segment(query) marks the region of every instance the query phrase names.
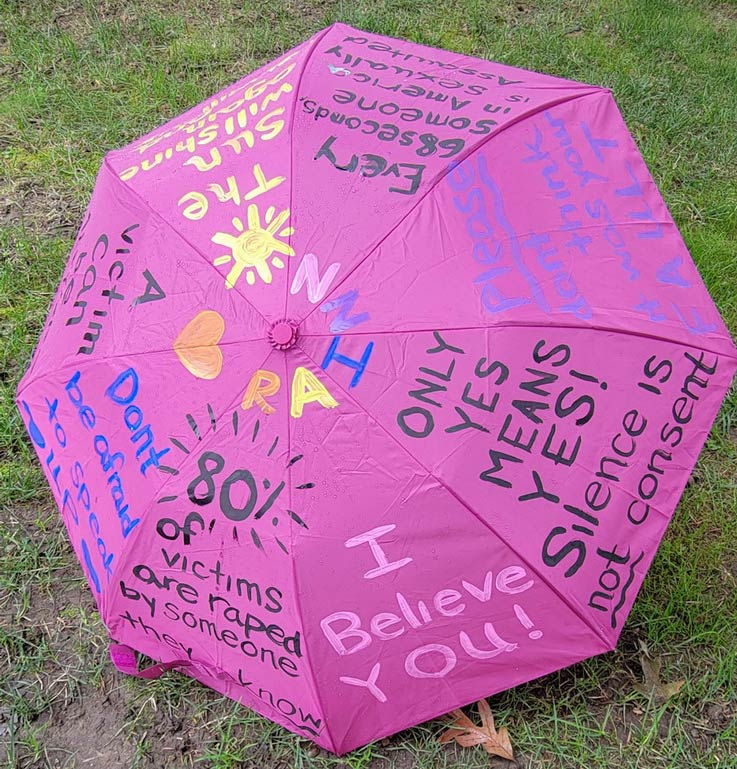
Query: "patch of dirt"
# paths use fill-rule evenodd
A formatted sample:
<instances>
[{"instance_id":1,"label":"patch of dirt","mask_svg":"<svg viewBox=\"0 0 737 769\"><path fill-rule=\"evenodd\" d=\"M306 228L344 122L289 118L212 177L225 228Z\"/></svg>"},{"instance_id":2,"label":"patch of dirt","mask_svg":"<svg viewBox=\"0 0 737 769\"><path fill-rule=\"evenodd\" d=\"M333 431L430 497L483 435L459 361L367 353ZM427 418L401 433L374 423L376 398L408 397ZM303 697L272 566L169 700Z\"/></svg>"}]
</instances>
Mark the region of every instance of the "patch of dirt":
<instances>
[{"instance_id":1,"label":"patch of dirt","mask_svg":"<svg viewBox=\"0 0 737 769\"><path fill-rule=\"evenodd\" d=\"M67 0L58 4L49 15L48 20L50 24L78 40L83 35L91 31L94 22L100 21L107 22L115 20L125 23L128 19L125 7L133 4L124 0L100 0L95 4L93 17L85 8L82 0Z\"/></svg>"},{"instance_id":2,"label":"patch of dirt","mask_svg":"<svg viewBox=\"0 0 737 769\"><path fill-rule=\"evenodd\" d=\"M97 689L84 687L76 700L63 708L53 708L46 718L41 737L48 763L27 763L22 769L68 768L87 766L109 769L128 769L133 766L166 769L192 765L207 741L207 733L189 728L190 707L186 705L178 708L175 716L154 708L154 698L123 685L118 675L111 673L105 677L104 687Z\"/></svg>"},{"instance_id":3,"label":"patch of dirt","mask_svg":"<svg viewBox=\"0 0 737 769\"><path fill-rule=\"evenodd\" d=\"M97 616L94 601L70 547L64 544L66 535L56 509L27 505L16 508L5 520L6 531L14 529L5 543L6 552L12 552L19 542L35 542L38 554L34 572L45 572L52 582L49 590L31 579L25 587L0 596L0 638L10 670L0 667L0 688L15 701L0 706L0 766L11 766L15 769L75 769L79 767L130 769L134 766L164 768L191 765L185 758L199 755L208 736L204 730L194 736L185 726L192 708L185 702L173 717L165 708L159 709L150 689L145 686L131 686L113 668L107 657L107 641ZM205 690L195 686L194 695L212 696Z\"/></svg>"},{"instance_id":4,"label":"patch of dirt","mask_svg":"<svg viewBox=\"0 0 737 769\"><path fill-rule=\"evenodd\" d=\"M714 702L703 706L699 720L692 723L689 728L690 737L703 755L708 755L713 752L715 742L720 734L733 727L737 722L737 702Z\"/></svg>"},{"instance_id":5,"label":"patch of dirt","mask_svg":"<svg viewBox=\"0 0 737 769\"><path fill-rule=\"evenodd\" d=\"M240 22L247 16L263 19L265 15L275 11L267 5L255 8L238 0L201 0L196 4L189 0L100 0L95 4L93 16L85 9L81 0L68 0L51 15L50 20L55 26L75 39L80 40L92 30L93 26L100 22L117 22L124 25L135 23L142 17L149 14L173 14L190 24L200 24L204 17L213 25ZM337 4L329 0L313 0L309 3L293 0L282 4L294 23L303 28L311 22L321 22Z\"/></svg>"},{"instance_id":6,"label":"patch of dirt","mask_svg":"<svg viewBox=\"0 0 737 769\"><path fill-rule=\"evenodd\" d=\"M80 697L65 707L53 707L49 712L41 732L44 755L42 759L24 764L27 769L45 769L49 767L65 769L84 765L106 767L133 766L134 750L124 734L124 720L120 718L124 700L114 689L109 694L86 687Z\"/></svg>"},{"instance_id":7,"label":"patch of dirt","mask_svg":"<svg viewBox=\"0 0 737 769\"><path fill-rule=\"evenodd\" d=\"M706 8L706 12L711 15L718 29L723 26L734 25L737 20L737 7L731 2L721 2Z\"/></svg>"},{"instance_id":8,"label":"patch of dirt","mask_svg":"<svg viewBox=\"0 0 737 769\"><path fill-rule=\"evenodd\" d=\"M47 236L72 237L78 228L84 213L81 205L71 193L53 189L45 189L27 180L0 188L0 226L16 225L22 226L32 232Z\"/></svg>"}]
</instances>

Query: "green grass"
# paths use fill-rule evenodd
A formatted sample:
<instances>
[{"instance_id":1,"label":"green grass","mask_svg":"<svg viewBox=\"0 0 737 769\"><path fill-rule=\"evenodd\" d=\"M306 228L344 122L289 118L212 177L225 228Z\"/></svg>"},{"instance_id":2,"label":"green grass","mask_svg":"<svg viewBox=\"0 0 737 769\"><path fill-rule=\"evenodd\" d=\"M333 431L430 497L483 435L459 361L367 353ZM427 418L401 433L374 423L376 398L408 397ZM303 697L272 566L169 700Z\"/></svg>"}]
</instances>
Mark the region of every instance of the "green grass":
<instances>
[{"instance_id":1,"label":"green grass","mask_svg":"<svg viewBox=\"0 0 737 769\"><path fill-rule=\"evenodd\" d=\"M27 365L104 152L133 140L336 19L370 30L610 87L712 294L733 335L737 325L737 3L648 0L426 2L422 0L379 2L184 0L94 1L5 0L0 6L0 472L0 761L16 767L76 766L73 758L50 755L56 719L80 702L106 702L117 720L104 737L120 754L118 766L268 767L338 767L390 769L489 766L482 750L461 751L435 742L444 724L429 723L338 760L316 751L293 735L178 675L147 684L114 676L106 659L105 635L65 539L39 466L33 457L12 401L17 381ZM733 388L719 415L695 473L629 619L618 650L491 699L498 725L507 725L523 767L688 769L737 767L737 391ZM660 706L635 693L640 643L662 659L665 679L686 678L686 686L675 700Z\"/></svg>"}]
</instances>

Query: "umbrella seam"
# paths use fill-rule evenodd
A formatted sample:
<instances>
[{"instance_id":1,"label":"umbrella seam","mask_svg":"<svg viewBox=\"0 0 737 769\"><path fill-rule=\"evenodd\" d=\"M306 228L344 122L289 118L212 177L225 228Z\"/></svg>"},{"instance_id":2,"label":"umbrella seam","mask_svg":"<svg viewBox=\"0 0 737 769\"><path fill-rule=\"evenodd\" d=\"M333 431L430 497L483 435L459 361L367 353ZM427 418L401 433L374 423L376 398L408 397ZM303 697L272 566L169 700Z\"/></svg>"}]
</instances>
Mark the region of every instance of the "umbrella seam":
<instances>
[{"instance_id":1,"label":"umbrella seam","mask_svg":"<svg viewBox=\"0 0 737 769\"><path fill-rule=\"evenodd\" d=\"M633 334L641 337L673 342L678 340L648 333L606 326L585 325L546 323L544 327L553 327L558 326L568 328L576 328L581 327L611 331L626 334ZM697 269L696 270L696 279L699 283L697 287L701 289L706 299L710 300L715 314L727 333L714 333L704 334L703 338L730 340L734 349L734 341L729 333L729 329L725 325L717 307ZM542 235L555 234L555 230L545 230L539 231L531 230L516 236L520 239L536 234ZM680 237L680 232L675 222L671 219L654 222L656 224L672 227ZM729 353L716 352L710 348L698 347L706 352L737 358L737 348ZM393 331L365 332L354 332L349 329L340 334L350 335L395 333ZM599 230L607 229L605 225L590 225L577 228L578 231L590 230L594 229ZM617 222L617 227L639 227L644 225L638 222ZM423 330L471 330L488 327L474 326L453 329L419 329ZM669 321L664 325L677 331L683 331L683 327ZM636 319L641 319L641 315L628 310L627 314ZM302 336L335 336L335 334L307 334L303 333ZM542 324L522 323L509 325L525 325L542 327ZM501 244L509 242L513 238L504 238L496 241ZM350 274L354 274L364 263L363 260ZM459 250L450 255L454 257L461 254ZM493 326L505 327L505 323L498 323ZM618 308L612 308L623 314L626 312ZM690 254L684 243L684 248ZM597 309L606 309L599 306ZM573 262L577 259L574 255Z\"/></svg>"},{"instance_id":2,"label":"umbrella seam","mask_svg":"<svg viewBox=\"0 0 737 769\"><path fill-rule=\"evenodd\" d=\"M74 368L80 368L79 362L72 361L64 364L33 378L24 377L17 390L16 400L32 385L36 384L51 376L57 376L61 372ZM154 355L174 352L173 343L171 347L127 353L119 353L97 357L87 362L97 364L110 361L147 355ZM216 346L221 347L249 344L255 342L266 342L266 336L252 339L242 340L233 340L226 342L219 341ZM204 348L209 348L213 345L184 345L183 349L192 350Z\"/></svg>"},{"instance_id":3,"label":"umbrella seam","mask_svg":"<svg viewBox=\"0 0 737 769\"><path fill-rule=\"evenodd\" d=\"M289 209L293 210L294 188L294 127L300 90L308 66L317 47L328 34L336 27L335 23L317 35L302 64L295 88L288 134L290 154L289 191ZM323 715L325 728L325 734L333 750L337 750L337 745L330 731L327 714L320 695L317 681L312 664L309 650L305 647L305 660L310 680L310 688L318 706ZM290 560L291 582L294 595L294 602L296 618L300 626L304 629L297 576L295 564L296 560L295 553L292 551ZM287 317L290 292L291 260L287 262L283 317ZM291 455L291 420L287 416L287 448ZM294 522L290 527L290 551L294 550L296 538L294 536ZM291 485L292 469L290 466L287 471L289 475L289 501L291 509ZM288 378L288 362L285 354L284 361L286 378ZM289 244L291 248L293 235L289 235Z\"/></svg>"},{"instance_id":4,"label":"umbrella seam","mask_svg":"<svg viewBox=\"0 0 737 769\"><path fill-rule=\"evenodd\" d=\"M382 513L378 518L383 518L387 511L391 509L397 502L405 492L408 487L412 485L413 481L411 478L410 480L405 482L405 483L382 511ZM343 747L345 744L345 737L351 730L350 726L342 730L343 736L339 744L328 732L328 736L332 741L334 748L339 755L344 753ZM315 680L315 694L319 704L322 708L322 703L318 693L320 688L317 685L317 679L314 675L314 673L309 661L309 658L306 654L306 659ZM447 679L445 678L440 679L454 699L453 701L458 698L455 696L454 691ZM314 360L303 349L299 348L299 350L308 360L310 362L314 364ZM408 635L413 634L420 638L417 629L410 627L407 630ZM393 734L400 730L393 729L385 733L388 735ZM303 626L305 627L301 614L299 615L299 619ZM296 593L296 571L294 584ZM431 715L427 717L432 719L436 715ZM290 475L290 493L292 488ZM297 560L296 558L292 560L293 565ZM327 714L327 712L323 708L323 713ZM353 716L353 721L355 721L355 716ZM444 713L440 713L439 715L444 715ZM380 740L380 737L375 738Z\"/></svg>"},{"instance_id":5,"label":"umbrella seam","mask_svg":"<svg viewBox=\"0 0 737 769\"><path fill-rule=\"evenodd\" d=\"M294 187L294 127L300 90L308 66L317 47L327 35L337 27L338 23L334 23L320 32L308 51L301 68L294 91L294 97L290 117L288 137L290 154L289 193L289 209L292 210ZM287 262L283 317L287 316L290 291L291 259ZM291 248L293 233L291 233L288 241Z\"/></svg>"},{"instance_id":6,"label":"umbrella seam","mask_svg":"<svg viewBox=\"0 0 737 769\"><path fill-rule=\"evenodd\" d=\"M323 374L328 378L370 419L388 436L390 440L398 446L403 453L407 455L466 509L477 520L496 537L527 566L534 575L554 593L565 606L575 613L588 629L603 642L607 650L612 650L616 645L616 640L610 641L606 636L601 628L593 626L585 617L579 606L571 603L535 568L512 545L487 522L482 518L445 483L440 479L417 458L413 455L371 414L336 381L327 371L323 369ZM317 367L318 365L304 349L300 348L307 358Z\"/></svg>"},{"instance_id":7,"label":"umbrella seam","mask_svg":"<svg viewBox=\"0 0 737 769\"><path fill-rule=\"evenodd\" d=\"M671 344L680 344L737 362L737 350L730 336L720 336L716 337L732 343L732 350L728 352L714 349L695 344L691 345L679 340L667 337L635 331L604 326L584 324L546 323L502 322L486 326L448 327L432 327L403 330L399 329L382 331L356 331L348 330L340 332L339 336L363 336L367 335L376 336L384 335L458 331L486 331L495 329L520 328L546 329L550 328L576 330L590 330L638 337ZM300 333L301 338L334 338L336 333L306 334Z\"/></svg>"},{"instance_id":8,"label":"umbrella seam","mask_svg":"<svg viewBox=\"0 0 737 769\"><path fill-rule=\"evenodd\" d=\"M158 220L177 235L197 255L220 276L221 274L214 263L210 261L203 251L193 243L162 213L155 209L139 191L117 175L109 159L110 152L103 157L103 167L110 172L112 178L122 185L124 189L128 191ZM263 314L235 284L233 289L268 326L270 322Z\"/></svg>"},{"instance_id":9,"label":"umbrella seam","mask_svg":"<svg viewBox=\"0 0 737 769\"><path fill-rule=\"evenodd\" d=\"M134 529L132 538L121 555L116 566L114 566L109 582L113 586L126 561L123 555L125 551L133 552L135 545L145 527L141 526ZM162 490L177 475L167 475L162 482L151 495L149 502L144 505L140 515L141 520L153 513L157 498ZM218 434L213 430L209 430L202 439L196 442L200 450ZM228 406L217 415L221 417L237 404L241 397L240 391L233 400L228 402ZM185 455L174 469L179 471L194 454L190 453ZM108 618L112 612L106 611L107 617L100 613L104 625L108 628ZM258 368L260 368L274 351L271 349ZM106 605L106 610L112 608Z\"/></svg>"},{"instance_id":10,"label":"umbrella seam","mask_svg":"<svg viewBox=\"0 0 737 769\"><path fill-rule=\"evenodd\" d=\"M296 566L297 557L294 543L299 539L295 535L295 524L292 520L290 524L290 560L291 582L294 598L296 619L304 634L306 626L303 620ZM338 749L337 743L330 731L328 714L320 696L317 680L311 660L311 652L305 643L304 657L309 676L310 683L309 687L323 716L325 728L325 734L334 751ZM288 456L292 457L291 450L291 416L287 413L287 442ZM289 498L289 508L292 509L292 465L287 468L289 481L287 485ZM284 365L285 380L289 380L289 367L286 353L283 357ZM311 357L305 354L309 361Z\"/></svg>"},{"instance_id":11,"label":"umbrella seam","mask_svg":"<svg viewBox=\"0 0 737 769\"><path fill-rule=\"evenodd\" d=\"M496 327L480 328L472 327L467 329L463 328L423 329L415 330L407 332L378 332L372 336L380 334L407 333L427 333L435 331L444 332L462 330L472 330L487 331ZM667 513L659 508L651 504L649 507L665 519L666 527L675 515L675 508L671 513ZM722 403L727 398L727 392L722 397L715 401L716 407L709 421L710 426L713 423ZM699 456L703 447L711 432L711 428L709 427L704 429L704 435L703 440L699 441L699 449L695 456ZM716 355L721 355L735 365L737 365L737 355L733 356L728 356L721 353L715 353L710 350L703 350L706 352L711 352ZM633 493L626 488L620 487L620 491L627 496L633 499L637 499ZM589 473L594 473L588 468L579 462L575 462L575 465ZM312 337L316 338L325 337L331 337L335 335L323 334L325 335L303 335L303 337ZM684 482L679 495L679 500L688 481L687 478ZM315 365L317 365L308 353L302 348L300 348ZM633 332L619 332L615 331L615 333L633 334L639 336L647 336L636 334ZM672 340L661 339L660 337L651 337L657 340L667 342ZM360 335L371 334L371 332L361 332L353 335ZM576 329L581 327L572 325L563 327ZM501 324L498 328L505 328L508 324ZM543 328L542 326L530 325L534 328ZM730 381L734 375L732 372L729 377ZM369 412L364 409L362 410L370 416ZM545 328L555 327L551 324ZM527 327L523 324L520 324L521 327ZM694 346L692 349L701 349ZM327 372L323 369L324 372L327 376ZM372 417L378 423L378 420ZM604 329L610 331L612 329ZM353 400L358 403L355 399Z\"/></svg>"}]
</instances>

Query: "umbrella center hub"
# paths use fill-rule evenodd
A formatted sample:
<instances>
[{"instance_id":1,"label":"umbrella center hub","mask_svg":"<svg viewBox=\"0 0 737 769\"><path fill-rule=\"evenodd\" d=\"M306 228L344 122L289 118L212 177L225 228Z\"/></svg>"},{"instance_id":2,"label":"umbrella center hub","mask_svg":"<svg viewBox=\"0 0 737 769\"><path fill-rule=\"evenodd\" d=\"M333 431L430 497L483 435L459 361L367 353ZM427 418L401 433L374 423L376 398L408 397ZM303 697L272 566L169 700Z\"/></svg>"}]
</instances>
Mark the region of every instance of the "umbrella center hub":
<instances>
[{"instance_id":1,"label":"umbrella center hub","mask_svg":"<svg viewBox=\"0 0 737 769\"><path fill-rule=\"evenodd\" d=\"M298 333L298 326L296 322L286 319L282 319L272 324L269 333L269 340L274 349L287 350L293 347L297 341Z\"/></svg>"}]
</instances>

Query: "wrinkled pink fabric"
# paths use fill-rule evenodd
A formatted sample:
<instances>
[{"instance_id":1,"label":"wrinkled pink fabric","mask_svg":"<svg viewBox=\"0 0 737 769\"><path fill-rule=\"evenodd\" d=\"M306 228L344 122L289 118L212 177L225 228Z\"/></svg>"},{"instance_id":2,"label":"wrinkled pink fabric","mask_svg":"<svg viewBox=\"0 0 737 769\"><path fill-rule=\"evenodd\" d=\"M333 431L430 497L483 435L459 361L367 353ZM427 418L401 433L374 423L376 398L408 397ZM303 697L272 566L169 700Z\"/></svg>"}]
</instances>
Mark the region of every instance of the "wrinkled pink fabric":
<instances>
[{"instance_id":1,"label":"wrinkled pink fabric","mask_svg":"<svg viewBox=\"0 0 737 769\"><path fill-rule=\"evenodd\" d=\"M331 751L340 753L613 648L736 369L734 345L608 91L335 25L134 143L107 155L33 361L18 390L18 405L111 638L206 684ZM133 657L122 647L113 653L121 668L136 672Z\"/></svg>"}]
</instances>

